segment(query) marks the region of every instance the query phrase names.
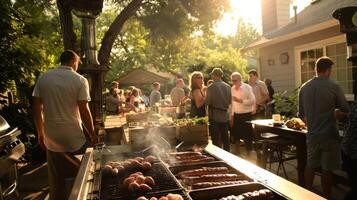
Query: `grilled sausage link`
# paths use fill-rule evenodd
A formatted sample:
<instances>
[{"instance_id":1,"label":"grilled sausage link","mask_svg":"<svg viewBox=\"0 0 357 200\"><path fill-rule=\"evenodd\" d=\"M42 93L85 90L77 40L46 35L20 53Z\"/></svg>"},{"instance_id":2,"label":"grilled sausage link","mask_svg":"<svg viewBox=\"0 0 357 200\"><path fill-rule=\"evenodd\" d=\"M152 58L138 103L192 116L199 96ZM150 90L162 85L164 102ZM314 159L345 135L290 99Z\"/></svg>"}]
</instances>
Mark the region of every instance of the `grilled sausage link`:
<instances>
[{"instance_id":1,"label":"grilled sausage link","mask_svg":"<svg viewBox=\"0 0 357 200\"><path fill-rule=\"evenodd\" d=\"M204 188L211 187L227 185L237 185L247 183L249 182L246 180L240 180L238 181L227 181L211 182L201 182L193 184L192 187L194 189Z\"/></svg>"},{"instance_id":2,"label":"grilled sausage link","mask_svg":"<svg viewBox=\"0 0 357 200\"><path fill-rule=\"evenodd\" d=\"M172 156L177 157L175 156L187 157L201 155L203 154L200 152L194 152L188 151L186 152L173 152L167 154L170 156Z\"/></svg>"},{"instance_id":3,"label":"grilled sausage link","mask_svg":"<svg viewBox=\"0 0 357 200\"><path fill-rule=\"evenodd\" d=\"M193 155L191 156L175 156L175 159L180 161L193 160L194 160L206 158L208 157L205 155Z\"/></svg>"},{"instance_id":4,"label":"grilled sausage link","mask_svg":"<svg viewBox=\"0 0 357 200\"><path fill-rule=\"evenodd\" d=\"M205 157L207 158L203 158L191 160L175 161L170 160L170 164L179 165L183 165L195 163L201 163L210 162L214 161L214 158L212 157Z\"/></svg>"},{"instance_id":5,"label":"grilled sausage link","mask_svg":"<svg viewBox=\"0 0 357 200\"><path fill-rule=\"evenodd\" d=\"M228 173L228 168L226 167L202 167L202 168L190 170L183 171L177 174L178 177L183 178L187 176L199 176L209 174L223 174Z\"/></svg>"},{"instance_id":6,"label":"grilled sausage link","mask_svg":"<svg viewBox=\"0 0 357 200\"><path fill-rule=\"evenodd\" d=\"M239 176L236 174L207 174L209 175L195 176L189 177L185 177L184 180L185 184L190 185L201 182L209 182L226 181L234 181L238 180Z\"/></svg>"}]
</instances>

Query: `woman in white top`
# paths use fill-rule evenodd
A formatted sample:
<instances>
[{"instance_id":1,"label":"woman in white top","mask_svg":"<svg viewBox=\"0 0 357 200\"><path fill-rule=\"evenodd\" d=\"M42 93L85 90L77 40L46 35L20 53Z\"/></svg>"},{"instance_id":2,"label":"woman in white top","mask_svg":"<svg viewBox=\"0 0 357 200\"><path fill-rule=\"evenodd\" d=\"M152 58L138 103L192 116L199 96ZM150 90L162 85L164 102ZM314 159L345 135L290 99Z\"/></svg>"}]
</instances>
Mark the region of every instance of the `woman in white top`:
<instances>
[{"instance_id":1,"label":"woman in white top","mask_svg":"<svg viewBox=\"0 0 357 200\"><path fill-rule=\"evenodd\" d=\"M246 123L246 121L252 121L252 115L254 111L254 106L256 102L254 94L251 86L243 82L242 83L241 73L235 72L231 74L231 78L233 85L231 90L232 94L231 115L231 122L232 132L231 136L233 136L235 141L238 141L236 147L236 152L239 153L239 140L242 139L244 140L246 149L248 153L252 150L252 138L253 140L252 128L250 124Z\"/></svg>"}]
</instances>

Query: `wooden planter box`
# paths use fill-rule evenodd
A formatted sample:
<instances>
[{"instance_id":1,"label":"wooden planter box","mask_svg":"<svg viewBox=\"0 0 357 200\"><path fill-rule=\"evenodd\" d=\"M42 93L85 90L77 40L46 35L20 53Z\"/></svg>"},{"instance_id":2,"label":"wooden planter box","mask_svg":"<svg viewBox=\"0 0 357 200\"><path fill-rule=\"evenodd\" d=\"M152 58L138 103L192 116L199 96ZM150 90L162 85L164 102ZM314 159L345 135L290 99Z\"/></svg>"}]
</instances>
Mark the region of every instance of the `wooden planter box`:
<instances>
[{"instance_id":1,"label":"wooden planter box","mask_svg":"<svg viewBox=\"0 0 357 200\"><path fill-rule=\"evenodd\" d=\"M128 124L131 123L140 122L147 121L149 116L149 113L147 112L143 112L143 113L127 114L126 115L126 121Z\"/></svg>"},{"instance_id":2,"label":"wooden planter box","mask_svg":"<svg viewBox=\"0 0 357 200\"><path fill-rule=\"evenodd\" d=\"M208 126L205 124L201 124L199 125L192 125L182 126L178 126L176 130L176 136L178 140L183 141L187 144L207 144L208 142Z\"/></svg>"}]
</instances>

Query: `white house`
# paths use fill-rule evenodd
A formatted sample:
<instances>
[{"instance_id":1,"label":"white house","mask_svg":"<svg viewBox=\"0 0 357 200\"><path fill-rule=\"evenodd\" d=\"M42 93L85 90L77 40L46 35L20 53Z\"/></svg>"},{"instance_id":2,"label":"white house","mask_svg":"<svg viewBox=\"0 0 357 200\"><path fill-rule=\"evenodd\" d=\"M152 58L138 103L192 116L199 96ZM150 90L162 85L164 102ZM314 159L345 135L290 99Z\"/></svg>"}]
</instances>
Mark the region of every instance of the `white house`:
<instances>
[{"instance_id":1,"label":"white house","mask_svg":"<svg viewBox=\"0 0 357 200\"><path fill-rule=\"evenodd\" d=\"M278 91L291 91L298 87L314 75L314 66L316 59L323 55L328 56L334 60L335 64L331 77L334 80L340 85L349 100L353 100L353 90L352 85L353 81L352 74L352 63L346 60L347 55L346 40L345 35L340 33L339 22L332 17L332 13L338 8L350 6L357 6L357 0L313 0L310 5L296 15L290 18L289 12L290 8L290 0L261 0L262 6L262 16L263 34L261 38L248 46L242 49L242 52L256 50L258 55L259 65L258 69L262 79L267 78L272 79L274 88Z\"/></svg>"}]
</instances>

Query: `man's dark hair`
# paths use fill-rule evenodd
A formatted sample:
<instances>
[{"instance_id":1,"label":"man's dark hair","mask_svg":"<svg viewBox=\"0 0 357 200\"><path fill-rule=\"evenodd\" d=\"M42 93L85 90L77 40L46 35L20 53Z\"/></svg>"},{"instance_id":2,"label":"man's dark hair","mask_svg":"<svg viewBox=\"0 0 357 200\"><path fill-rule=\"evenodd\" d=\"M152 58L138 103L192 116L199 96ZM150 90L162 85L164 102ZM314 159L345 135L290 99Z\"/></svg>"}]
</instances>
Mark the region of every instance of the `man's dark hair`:
<instances>
[{"instance_id":1,"label":"man's dark hair","mask_svg":"<svg viewBox=\"0 0 357 200\"><path fill-rule=\"evenodd\" d=\"M66 64L73 60L74 59L78 57L80 57L72 50L66 50L61 54L60 59L60 63L62 64Z\"/></svg>"},{"instance_id":2,"label":"man's dark hair","mask_svg":"<svg viewBox=\"0 0 357 200\"><path fill-rule=\"evenodd\" d=\"M327 70L332 68L332 65L334 65L334 62L328 57L321 57L316 61L315 66L317 73L323 73L327 71Z\"/></svg>"},{"instance_id":3,"label":"man's dark hair","mask_svg":"<svg viewBox=\"0 0 357 200\"><path fill-rule=\"evenodd\" d=\"M253 75L258 76L258 72L254 69L251 70L250 71L249 69L248 74L252 74Z\"/></svg>"}]
</instances>

